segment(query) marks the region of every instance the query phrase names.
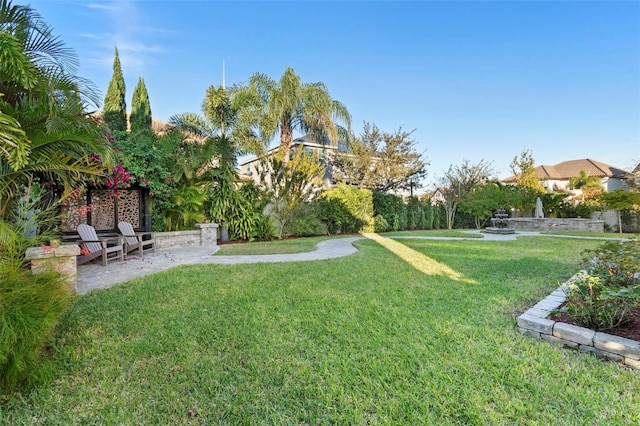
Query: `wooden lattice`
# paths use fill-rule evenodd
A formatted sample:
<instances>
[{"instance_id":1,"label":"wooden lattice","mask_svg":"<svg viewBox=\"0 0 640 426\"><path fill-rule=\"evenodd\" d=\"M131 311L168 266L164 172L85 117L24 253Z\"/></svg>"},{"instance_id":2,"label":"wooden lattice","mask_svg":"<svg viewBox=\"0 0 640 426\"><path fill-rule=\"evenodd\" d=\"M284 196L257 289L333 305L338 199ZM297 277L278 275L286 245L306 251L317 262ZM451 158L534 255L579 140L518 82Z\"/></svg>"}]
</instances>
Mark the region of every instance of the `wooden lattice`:
<instances>
[{"instance_id":1,"label":"wooden lattice","mask_svg":"<svg viewBox=\"0 0 640 426\"><path fill-rule=\"evenodd\" d=\"M62 216L62 220L61 227L63 232L74 232L77 228L79 224L87 224L87 198L85 194L83 196L70 200L64 205L63 205L61 210Z\"/></svg>"},{"instance_id":2,"label":"wooden lattice","mask_svg":"<svg viewBox=\"0 0 640 426\"><path fill-rule=\"evenodd\" d=\"M118 221L125 221L130 223L135 228L140 228L140 195L139 191L119 191L118 198Z\"/></svg>"},{"instance_id":3,"label":"wooden lattice","mask_svg":"<svg viewBox=\"0 0 640 426\"><path fill-rule=\"evenodd\" d=\"M117 221L127 221L136 229L141 228L141 192L137 190L119 190L115 192L111 190L94 190L89 190L89 195L84 195L68 202L62 209L63 216L62 227L63 232L75 232L79 224L90 224L98 231L116 231ZM89 199L90 204L86 205Z\"/></svg>"},{"instance_id":4,"label":"wooden lattice","mask_svg":"<svg viewBox=\"0 0 640 426\"><path fill-rule=\"evenodd\" d=\"M115 198L112 191L99 190L91 191L91 203L92 207L91 214L91 225L97 230L113 230L115 227Z\"/></svg>"}]
</instances>

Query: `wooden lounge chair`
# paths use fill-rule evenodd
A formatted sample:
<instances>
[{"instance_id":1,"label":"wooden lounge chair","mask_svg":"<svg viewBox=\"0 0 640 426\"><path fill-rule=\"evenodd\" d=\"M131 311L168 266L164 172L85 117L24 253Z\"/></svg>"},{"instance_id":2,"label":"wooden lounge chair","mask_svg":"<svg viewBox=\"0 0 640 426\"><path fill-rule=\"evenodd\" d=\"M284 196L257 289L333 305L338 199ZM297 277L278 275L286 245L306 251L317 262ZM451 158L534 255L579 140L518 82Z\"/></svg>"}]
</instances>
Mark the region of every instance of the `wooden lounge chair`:
<instances>
[{"instance_id":1,"label":"wooden lounge chair","mask_svg":"<svg viewBox=\"0 0 640 426\"><path fill-rule=\"evenodd\" d=\"M108 260L119 259L120 262L124 261L124 243L121 236L99 238L94 227L86 224L79 224L77 230L81 240L81 245L89 252L84 255L78 256L77 261L79 265L93 260L101 256L103 266L107 265Z\"/></svg>"},{"instance_id":2,"label":"wooden lounge chair","mask_svg":"<svg viewBox=\"0 0 640 426\"><path fill-rule=\"evenodd\" d=\"M155 253L155 242L154 233L150 232L135 232L132 225L128 222L122 221L118 223L118 227L125 240L125 248L127 253L138 249L141 257L144 258L144 248L149 246Z\"/></svg>"}]
</instances>

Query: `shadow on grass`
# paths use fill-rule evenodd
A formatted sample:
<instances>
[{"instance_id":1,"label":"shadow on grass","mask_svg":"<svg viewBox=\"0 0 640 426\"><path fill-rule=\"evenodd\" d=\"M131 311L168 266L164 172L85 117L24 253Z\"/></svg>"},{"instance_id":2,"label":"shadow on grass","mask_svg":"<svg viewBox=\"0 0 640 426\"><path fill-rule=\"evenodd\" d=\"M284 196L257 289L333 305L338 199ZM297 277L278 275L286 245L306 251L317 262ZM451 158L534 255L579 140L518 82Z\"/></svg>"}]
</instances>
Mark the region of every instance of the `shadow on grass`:
<instances>
[{"instance_id":1,"label":"shadow on grass","mask_svg":"<svg viewBox=\"0 0 640 426\"><path fill-rule=\"evenodd\" d=\"M443 263L437 261L397 241L382 237L377 234L362 234L367 238L377 243L406 262L410 266L427 275L431 275L443 276L456 281L461 281L473 284L476 282L465 277L462 274Z\"/></svg>"}]
</instances>

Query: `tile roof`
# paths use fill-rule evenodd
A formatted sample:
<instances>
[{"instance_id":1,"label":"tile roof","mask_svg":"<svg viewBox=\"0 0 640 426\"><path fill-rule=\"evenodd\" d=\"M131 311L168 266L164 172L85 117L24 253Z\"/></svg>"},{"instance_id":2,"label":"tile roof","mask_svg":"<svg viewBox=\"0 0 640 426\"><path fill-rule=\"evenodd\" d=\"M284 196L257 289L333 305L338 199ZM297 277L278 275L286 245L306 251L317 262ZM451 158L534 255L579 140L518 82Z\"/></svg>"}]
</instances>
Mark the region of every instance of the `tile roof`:
<instances>
[{"instance_id":1,"label":"tile roof","mask_svg":"<svg viewBox=\"0 0 640 426\"><path fill-rule=\"evenodd\" d=\"M607 177L624 177L628 172L620 168L613 166L591 159L576 159L562 162L555 165L542 165L535 168L535 173L540 180L569 180L570 178L579 176L581 171L585 171L588 176L593 176L602 178ZM503 180L503 182L516 182L516 176L512 176Z\"/></svg>"}]
</instances>

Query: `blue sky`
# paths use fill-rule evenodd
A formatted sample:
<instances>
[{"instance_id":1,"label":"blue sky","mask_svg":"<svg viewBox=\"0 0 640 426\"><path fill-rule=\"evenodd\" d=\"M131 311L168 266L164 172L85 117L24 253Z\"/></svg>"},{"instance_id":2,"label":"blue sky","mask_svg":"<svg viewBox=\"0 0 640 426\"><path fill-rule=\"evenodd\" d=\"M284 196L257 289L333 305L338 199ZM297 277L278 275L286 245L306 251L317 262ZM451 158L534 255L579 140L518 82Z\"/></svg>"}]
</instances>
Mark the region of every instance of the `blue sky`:
<instances>
[{"instance_id":1,"label":"blue sky","mask_svg":"<svg viewBox=\"0 0 640 426\"><path fill-rule=\"evenodd\" d=\"M118 1L107 2L43 0L17 3L31 4L78 55L81 63L80 75L93 81L104 94L112 74L113 48L117 44L126 81L128 107L138 77L145 78L154 117L164 120L180 112L198 112L207 86L222 84L222 61L226 64L226 84L246 82L254 72L266 73L276 80L291 65L304 82L324 82L333 97L344 103L352 114L354 131L359 135L366 120L389 132L401 128L414 131L417 147L430 161L428 184L436 180L451 164L484 159L492 163L498 177L510 176L510 160L524 149L531 150L537 164L554 164L569 159L590 158L627 169L640 161L640 1L501 1L327 2Z\"/></svg>"}]
</instances>

